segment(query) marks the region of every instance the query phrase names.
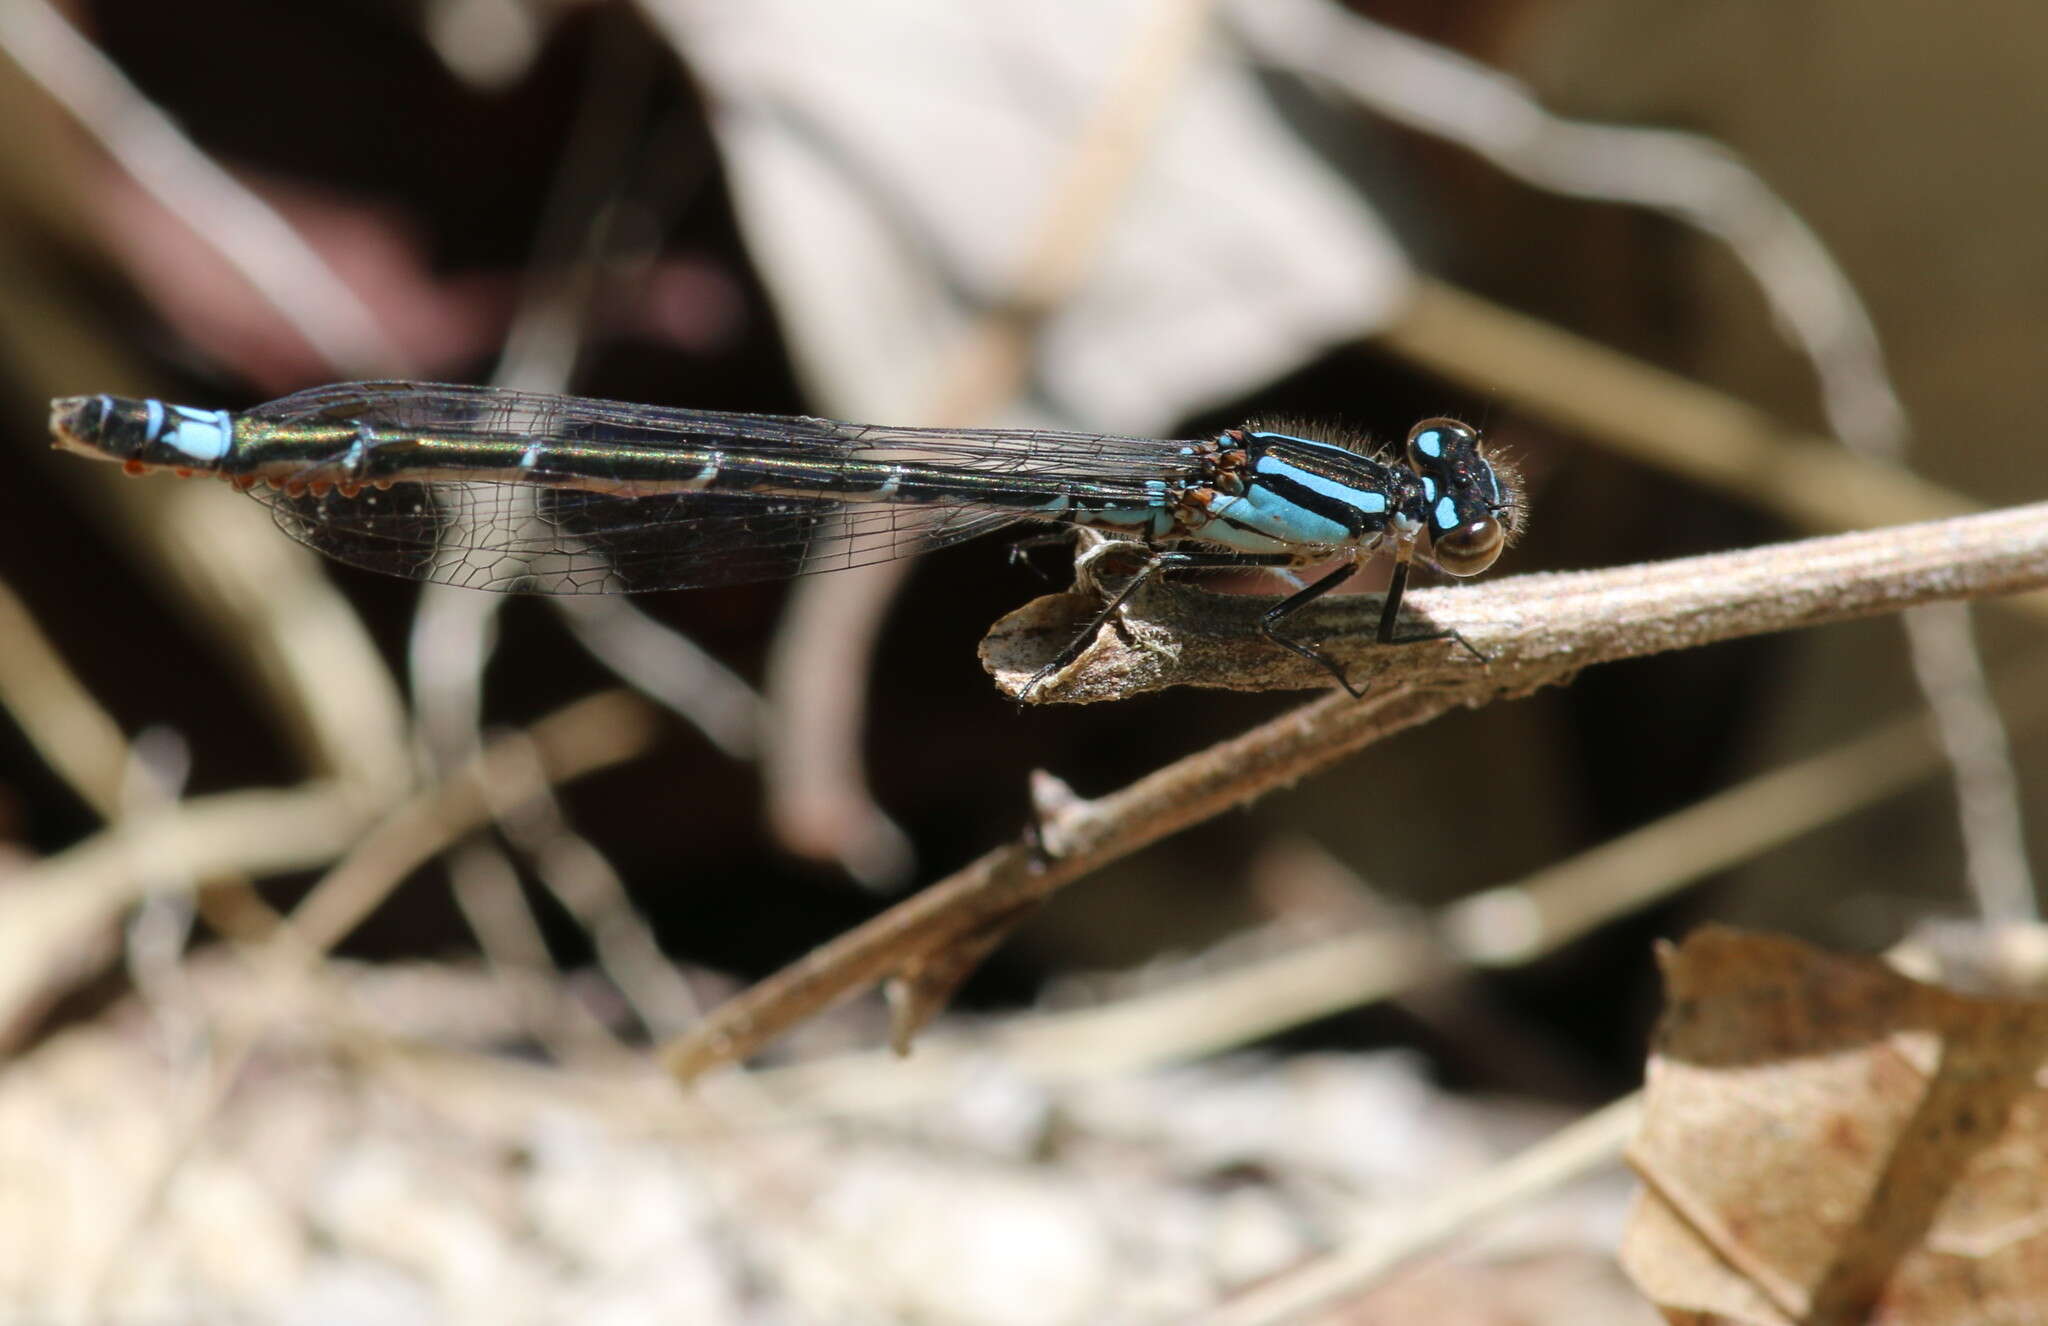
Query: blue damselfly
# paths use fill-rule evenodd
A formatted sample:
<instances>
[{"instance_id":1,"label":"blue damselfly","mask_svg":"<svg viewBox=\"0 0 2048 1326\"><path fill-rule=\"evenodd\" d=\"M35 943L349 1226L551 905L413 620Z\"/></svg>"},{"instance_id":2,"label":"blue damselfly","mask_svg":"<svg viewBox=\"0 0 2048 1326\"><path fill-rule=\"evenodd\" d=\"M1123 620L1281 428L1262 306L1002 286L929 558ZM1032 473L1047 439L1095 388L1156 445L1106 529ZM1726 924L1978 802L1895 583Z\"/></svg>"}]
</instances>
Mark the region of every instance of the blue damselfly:
<instances>
[{"instance_id":1,"label":"blue damselfly","mask_svg":"<svg viewBox=\"0 0 2048 1326\"><path fill-rule=\"evenodd\" d=\"M1411 560L1463 577L1487 570L1523 523L1514 478L1468 425L1440 418L1415 425L1398 460L1324 432L1246 425L1205 440L1177 441L1026 429L929 429L868 426L811 418L711 412L469 386L374 381L317 387L238 413L98 395L54 401L51 426L58 446L146 471L219 476L267 503L286 534L352 566L419 580L491 590L560 593L649 591L773 579L905 557L1025 520L1092 526L1151 546L1149 559L1039 681L1072 662L1142 582L1171 571L1341 563L1263 615L1266 637L1321 666L1356 695L1343 671L1313 644L1281 633L1285 619L1353 575L1368 553L1390 551L1396 563L1376 635L1380 643L1459 638L1453 631L1400 636L1395 626Z\"/></svg>"}]
</instances>

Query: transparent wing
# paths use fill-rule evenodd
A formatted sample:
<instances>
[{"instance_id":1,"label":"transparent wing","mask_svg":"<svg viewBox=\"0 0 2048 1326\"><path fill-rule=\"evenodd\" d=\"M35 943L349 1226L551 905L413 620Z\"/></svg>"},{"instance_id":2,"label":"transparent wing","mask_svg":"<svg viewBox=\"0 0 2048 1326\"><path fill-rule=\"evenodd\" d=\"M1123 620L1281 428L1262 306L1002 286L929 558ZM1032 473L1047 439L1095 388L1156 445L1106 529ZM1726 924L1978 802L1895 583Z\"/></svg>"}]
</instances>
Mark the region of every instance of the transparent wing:
<instances>
[{"instance_id":1,"label":"transparent wing","mask_svg":"<svg viewBox=\"0 0 2048 1326\"><path fill-rule=\"evenodd\" d=\"M959 506L897 506L697 494L626 498L519 485L463 483L396 486L387 492L294 497L277 490L252 490L291 538L348 565L416 580L504 592L613 593L714 586L770 580L891 560L953 544L1023 519L1017 511Z\"/></svg>"},{"instance_id":2,"label":"transparent wing","mask_svg":"<svg viewBox=\"0 0 2048 1326\"><path fill-rule=\"evenodd\" d=\"M846 568L922 553L1033 517L1029 511L999 504L1001 494L1071 493L1140 505L1190 468L1184 443L1033 430L922 430L845 424L821 419L715 413L474 387L360 382L319 388L258 407L250 416L280 422L351 421L382 431L451 437L544 438L551 442L701 450L709 444L731 452L798 458L813 466L881 459L938 466L976 478L987 501L866 502L712 490L628 497L552 485L545 474L520 483L462 482L404 483L350 497L254 488L290 537L346 564L417 580L493 590L553 593L628 592L735 584Z\"/></svg>"}]
</instances>

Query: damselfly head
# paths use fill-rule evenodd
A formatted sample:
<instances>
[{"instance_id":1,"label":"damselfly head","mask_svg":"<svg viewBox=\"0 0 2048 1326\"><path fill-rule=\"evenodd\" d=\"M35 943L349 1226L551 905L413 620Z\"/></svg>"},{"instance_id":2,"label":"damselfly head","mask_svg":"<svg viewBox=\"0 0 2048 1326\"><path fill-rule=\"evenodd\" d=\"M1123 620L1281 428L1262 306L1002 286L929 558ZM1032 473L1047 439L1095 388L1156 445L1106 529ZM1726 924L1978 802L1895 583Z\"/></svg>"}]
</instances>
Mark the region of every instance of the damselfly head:
<instances>
[{"instance_id":1,"label":"damselfly head","mask_svg":"<svg viewBox=\"0 0 2048 1326\"><path fill-rule=\"evenodd\" d=\"M1445 418L1431 418L1416 424L1406 439L1406 461L1422 482L1430 560L1451 576L1474 576L1490 568L1508 543L1521 532L1516 476L1512 468L1485 455L1480 433L1468 425Z\"/></svg>"}]
</instances>

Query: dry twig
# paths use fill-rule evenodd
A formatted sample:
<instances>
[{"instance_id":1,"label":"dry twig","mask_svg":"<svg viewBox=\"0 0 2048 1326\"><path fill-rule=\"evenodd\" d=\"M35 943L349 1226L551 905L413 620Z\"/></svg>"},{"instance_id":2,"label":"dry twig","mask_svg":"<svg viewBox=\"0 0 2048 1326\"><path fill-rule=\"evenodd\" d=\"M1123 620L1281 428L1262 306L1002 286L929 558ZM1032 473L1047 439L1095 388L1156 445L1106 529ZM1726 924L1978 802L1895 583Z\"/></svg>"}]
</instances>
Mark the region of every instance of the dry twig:
<instances>
[{"instance_id":1,"label":"dry twig","mask_svg":"<svg viewBox=\"0 0 2048 1326\"><path fill-rule=\"evenodd\" d=\"M1030 842L1004 847L752 988L665 1049L665 1064L682 1080L748 1055L796 1021L889 975L915 967L1118 857L1309 774L1378 739L1458 706L1530 691L1595 663L1765 632L1857 618L1942 599L2014 592L2048 586L2048 504L1950 520L1602 572L1523 577L1482 588L1418 594L1422 616L1454 621L1494 661L1484 667L1423 646L1394 647L1400 680L1384 677L1364 701L1329 696L1152 774L1117 793L1057 808ZM1147 690L1170 684L1303 686L1322 682L1255 633L1257 601L1208 600L1201 624L1209 634L1170 638L1171 649L1126 646L1111 634L1055 683L1057 698L1106 698L1113 686ZM1058 597L1025 607L997 626L983 650L1002 683L1014 691L1065 641L1043 621L1048 612L1068 622ZM1337 657L1354 664L1388 655L1386 648L1339 646Z\"/></svg>"},{"instance_id":2,"label":"dry twig","mask_svg":"<svg viewBox=\"0 0 2048 1326\"><path fill-rule=\"evenodd\" d=\"M1646 907L1720 871L1872 805L1940 772L1942 753L1924 712L1898 716L1849 740L1776 768L1528 875L1467 896L1431 916L1328 935L1245 961L1201 961L1194 972L1101 1005L1021 1014L928 1037L913 1065L876 1051L857 1051L755 1072L746 1078L782 1107L887 1114L948 1095L992 1055L1016 1072L1047 1081L1136 1073L1232 1049L1345 1009L1402 996L1465 968L1510 966L1535 961L1624 914ZM2032 684L2042 660L2028 659L2009 670L2000 689L2017 732L2048 722L2048 697Z\"/></svg>"},{"instance_id":3,"label":"dry twig","mask_svg":"<svg viewBox=\"0 0 2048 1326\"><path fill-rule=\"evenodd\" d=\"M2048 504L1966 517L1595 572L1522 576L1478 586L1412 592L1406 599L1415 622L1454 627L1490 662L1482 665L1453 642L1385 647L1369 642L1380 601L1371 595L1315 604L1289 621L1291 631L1322 640L1327 653L1360 680L1391 666L1405 684L1469 686L1478 691L1524 692L1586 665L1898 610L1929 602L2009 593L2040 587L2048 534ZM1094 701L1180 685L1262 690L1327 687L1327 674L1262 638L1256 623L1271 599L1212 595L1170 587L1140 595L1140 609L1126 618L1131 641L1108 629L1072 668L1031 691L1031 700ZM983 660L1006 692L1014 695L1072 639L1081 598L1055 594L1026 605L999 622L982 645Z\"/></svg>"}]
</instances>

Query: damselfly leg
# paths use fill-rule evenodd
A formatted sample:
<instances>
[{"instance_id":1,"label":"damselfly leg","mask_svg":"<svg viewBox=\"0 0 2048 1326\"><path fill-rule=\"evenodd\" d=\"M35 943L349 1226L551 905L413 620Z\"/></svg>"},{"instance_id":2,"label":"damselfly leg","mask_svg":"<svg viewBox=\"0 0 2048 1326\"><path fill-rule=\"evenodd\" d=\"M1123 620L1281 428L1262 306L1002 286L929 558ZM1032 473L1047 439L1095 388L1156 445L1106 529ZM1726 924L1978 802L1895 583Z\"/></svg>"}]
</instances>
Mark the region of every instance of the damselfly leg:
<instances>
[{"instance_id":1,"label":"damselfly leg","mask_svg":"<svg viewBox=\"0 0 2048 1326\"><path fill-rule=\"evenodd\" d=\"M1452 640L1467 651L1480 664L1490 663L1490 658L1454 629L1399 636L1396 632L1399 610L1405 591L1410 564L1405 556L1395 561L1374 642L1383 645L1422 643L1438 640Z\"/></svg>"},{"instance_id":2,"label":"damselfly leg","mask_svg":"<svg viewBox=\"0 0 2048 1326\"><path fill-rule=\"evenodd\" d=\"M1063 671L1080 658L1132 597L1148 583L1169 571L1194 569L1269 568L1289 565L1294 560L1283 553L1273 555L1188 552L1173 550L1155 552L1104 605L1089 622L1054 659L1039 669L1018 693L1019 701L1024 700L1044 682Z\"/></svg>"},{"instance_id":3,"label":"damselfly leg","mask_svg":"<svg viewBox=\"0 0 2048 1326\"><path fill-rule=\"evenodd\" d=\"M1037 671L1019 693L1020 701L1078 660L1141 588L1168 572L1241 569L1280 569L1294 566L1297 560L1282 554L1207 553L1174 550L1155 552L1052 661ZM1361 569L1361 561L1351 559L1264 611L1259 620L1261 634L1269 641L1323 668L1353 699L1362 699L1371 686L1354 686L1344 668L1320 647L1320 643L1283 633L1281 624L1348 581ZM1396 560L1374 636L1378 645L1405 645L1452 640L1483 664L1489 659L1456 630L1396 634L1408 577L1409 563L1405 554Z\"/></svg>"},{"instance_id":4,"label":"damselfly leg","mask_svg":"<svg viewBox=\"0 0 2048 1326\"><path fill-rule=\"evenodd\" d=\"M1043 548L1056 547L1072 550L1075 540L1075 530L1071 528L1047 528L1024 534L1010 542L1007 551L1007 562L1014 567L1022 567L1043 582L1052 583L1055 578L1030 555Z\"/></svg>"},{"instance_id":5,"label":"damselfly leg","mask_svg":"<svg viewBox=\"0 0 2048 1326\"><path fill-rule=\"evenodd\" d=\"M1355 576L1360 564L1354 560L1340 566L1329 574L1303 587L1261 616L1261 632L1268 640L1318 665L1334 677L1340 686L1355 699L1363 698L1365 691L1352 684L1343 668L1322 651L1318 645L1279 633L1278 624ZM1390 594L1390 599L1398 606L1398 596Z\"/></svg>"}]
</instances>

